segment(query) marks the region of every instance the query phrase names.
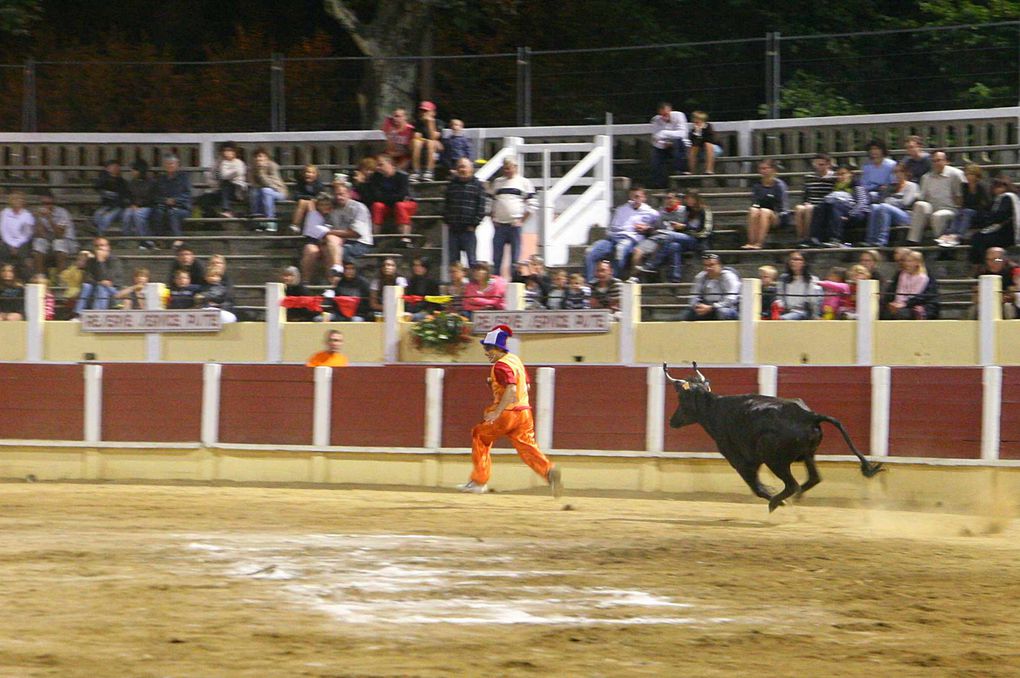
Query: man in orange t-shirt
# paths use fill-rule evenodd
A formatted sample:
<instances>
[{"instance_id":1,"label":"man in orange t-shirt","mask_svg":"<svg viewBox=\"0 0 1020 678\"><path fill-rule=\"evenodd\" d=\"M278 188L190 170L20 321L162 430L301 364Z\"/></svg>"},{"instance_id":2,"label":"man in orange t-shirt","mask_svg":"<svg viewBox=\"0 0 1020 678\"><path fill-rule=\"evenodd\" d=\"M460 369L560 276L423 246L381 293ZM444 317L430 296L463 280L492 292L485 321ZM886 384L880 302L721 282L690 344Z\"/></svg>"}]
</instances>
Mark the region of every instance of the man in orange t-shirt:
<instances>
[{"instance_id":1,"label":"man in orange t-shirt","mask_svg":"<svg viewBox=\"0 0 1020 678\"><path fill-rule=\"evenodd\" d=\"M508 326L500 325L490 331L481 342L491 366L489 379L494 401L484 410L483 421L472 429L472 457L473 471L468 482L457 487L460 491L480 494L488 491L487 483L491 473L491 447L497 438L507 436L524 462L548 482L554 496L559 498L562 488L560 472L537 447L534 432L534 421L529 399L529 382L527 373L521 360L507 349L506 340L513 334Z\"/></svg>"},{"instance_id":2,"label":"man in orange t-shirt","mask_svg":"<svg viewBox=\"0 0 1020 678\"><path fill-rule=\"evenodd\" d=\"M343 367L348 365L348 358L341 352L344 341L344 334L338 330L331 330L326 333L326 350L317 353L311 356L307 361L306 366L311 367L317 367L321 366L332 367Z\"/></svg>"}]
</instances>

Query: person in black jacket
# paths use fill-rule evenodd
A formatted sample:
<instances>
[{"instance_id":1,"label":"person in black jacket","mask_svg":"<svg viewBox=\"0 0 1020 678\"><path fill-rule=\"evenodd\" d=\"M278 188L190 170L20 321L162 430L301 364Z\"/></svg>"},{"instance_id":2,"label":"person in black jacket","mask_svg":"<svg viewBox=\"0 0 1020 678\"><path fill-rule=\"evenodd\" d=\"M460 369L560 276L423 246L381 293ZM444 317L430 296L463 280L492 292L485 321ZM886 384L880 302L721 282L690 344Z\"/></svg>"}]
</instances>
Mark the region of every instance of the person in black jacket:
<instances>
[{"instance_id":1,"label":"person in black jacket","mask_svg":"<svg viewBox=\"0 0 1020 678\"><path fill-rule=\"evenodd\" d=\"M149 174L149 165L143 160L137 160L131 165L132 175L130 180L127 184L128 190L127 203L123 212L123 234L128 235L135 235L145 237L149 235L149 221L155 199L155 182ZM144 241L138 244L140 249L155 247L153 241Z\"/></svg>"},{"instance_id":2,"label":"person in black jacket","mask_svg":"<svg viewBox=\"0 0 1020 678\"><path fill-rule=\"evenodd\" d=\"M926 271L922 252L911 250L900 258L901 267L893 277L883 295L880 315L881 319L901 320L922 319L938 319L940 310L939 294L937 280Z\"/></svg>"},{"instance_id":3,"label":"person in black jacket","mask_svg":"<svg viewBox=\"0 0 1020 678\"><path fill-rule=\"evenodd\" d=\"M93 242L93 249L95 256L88 261L85 270L85 281L75 309L76 314L86 309L106 310L111 308L122 279L123 272L121 263L118 258L112 255L109 241L103 237L96 237Z\"/></svg>"},{"instance_id":4,"label":"person in black jacket","mask_svg":"<svg viewBox=\"0 0 1020 678\"><path fill-rule=\"evenodd\" d=\"M363 321L371 315L369 304L369 297L370 287L368 281L358 275L356 263L348 263L332 290L327 290L323 296L328 298L332 297L334 308L332 314L334 321Z\"/></svg>"},{"instance_id":5,"label":"person in black jacket","mask_svg":"<svg viewBox=\"0 0 1020 678\"><path fill-rule=\"evenodd\" d=\"M405 172L397 170L392 158L386 154L380 154L377 159L378 165L369 182L369 192L371 199L370 209L376 234L380 232L387 218L392 214L400 233L406 235L411 233L411 219L417 211L417 204L411 196L409 178ZM403 238L402 243L406 248L411 246L411 238Z\"/></svg>"},{"instance_id":6,"label":"person in black jacket","mask_svg":"<svg viewBox=\"0 0 1020 678\"><path fill-rule=\"evenodd\" d=\"M130 196L127 183L121 175L121 166L118 160L111 159L105 163L104 167L94 185L100 197L100 206L93 215L93 221L99 235L103 235L113 223L120 219L124 209L127 205Z\"/></svg>"},{"instance_id":7,"label":"person in black jacket","mask_svg":"<svg viewBox=\"0 0 1020 678\"><path fill-rule=\"evenodd\" d=\"M469 268L475 265L476 259L476 241L475 230L487 214L487 198L484 186L474 175L474 164L467 158L462 158L456 162L445 195L444 221L448 228L448 241L447 248L449 261L460 261L462 251L466 254Z\"/></svg>"},{"instance_id":8,"label":"person in black jacket","mask_svg":"<svg viewBox=\"0 0 1020 678\"><path fill-rule=\"evenodd\" d=\"M181 238L183 230L183 221L190 214L192 201L190 180L186 174L180 170L180 161L176 156L168 155L163 158L164 173L156 180L155 195L155 204L151 217L152 229L162 235L170 234L176 238Z\"/></svg>"},{"instance_id":9,"label":"person in black jacket","mask_svg":"<svg viewBox=\"0 0 1020 678\"><path fill-rule=\"evenodd\" d=\"M427 314L440 310L441 305L424 299L418 300L417 297L435 296L440 294L438 281L430 275L430 269L428 261L420 257L415 257L412 262L412 274L404 290L405 308L415 321L421 320Z\"/></svg>"}]
</instances>

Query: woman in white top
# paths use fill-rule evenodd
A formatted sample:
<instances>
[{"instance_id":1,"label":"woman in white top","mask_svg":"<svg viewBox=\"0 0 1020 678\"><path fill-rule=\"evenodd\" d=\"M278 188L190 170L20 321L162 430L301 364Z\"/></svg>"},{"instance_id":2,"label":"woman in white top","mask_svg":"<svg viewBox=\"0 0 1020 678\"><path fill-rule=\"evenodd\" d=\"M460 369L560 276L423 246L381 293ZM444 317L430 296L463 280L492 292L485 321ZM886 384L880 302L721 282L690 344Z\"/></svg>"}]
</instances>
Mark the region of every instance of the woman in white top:
<instances>
[{"instance_id":1,"label":"woman in white top","mask_svg":"<svg viewBox=\"0 0 1020 678\"><path fill-rule=\"evenodd\" d=\"M816 318L820 309L823 292L816 276L812 275L802 252L791 252L787 260L786 271L781 275L777 286L776 301L780 304L781 320L803 320Z\"/></svg>"}]
</instances>

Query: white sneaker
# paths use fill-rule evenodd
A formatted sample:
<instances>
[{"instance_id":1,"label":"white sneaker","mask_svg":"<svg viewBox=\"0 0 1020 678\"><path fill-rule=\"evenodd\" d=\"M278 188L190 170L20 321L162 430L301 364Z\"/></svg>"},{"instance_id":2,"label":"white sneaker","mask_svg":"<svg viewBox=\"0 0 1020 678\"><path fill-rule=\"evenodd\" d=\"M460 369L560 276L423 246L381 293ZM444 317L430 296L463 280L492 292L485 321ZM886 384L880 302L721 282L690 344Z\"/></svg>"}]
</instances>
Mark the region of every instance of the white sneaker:
<instances>
[{"instance_id":1,"label":"white sneaker","mask_svg":"<svg viewBox=\"0 0 1020 678\"><path fill-rule=\"evenodd\" d=\"M420 179L419 174L415 172L411 172L409 175L409 182L412 183L418 183Z\"/></svg>"},{"instance_id":2,"label":"white sneaker","mask_svg":"<svg viewBox=\"0 0 1020 678\"><path fill-rule=\"evenodd\" d=\"M457 489L462 492L469 493L481 494L489 492L487 484L478 484L470 480L466 483L457 485Z\"/></svg>"},{"instance_id":3,"label":"white sneaker","mask_svg":"<svg viewBox=\"0 0 1020 678\"><path fill-rule=\"evenodd\" d=\"M433 176L434 176L432 171L426 170L422 175L422 180L428 182L432 182L433 180Z\"/></svg>"}]
</instances>

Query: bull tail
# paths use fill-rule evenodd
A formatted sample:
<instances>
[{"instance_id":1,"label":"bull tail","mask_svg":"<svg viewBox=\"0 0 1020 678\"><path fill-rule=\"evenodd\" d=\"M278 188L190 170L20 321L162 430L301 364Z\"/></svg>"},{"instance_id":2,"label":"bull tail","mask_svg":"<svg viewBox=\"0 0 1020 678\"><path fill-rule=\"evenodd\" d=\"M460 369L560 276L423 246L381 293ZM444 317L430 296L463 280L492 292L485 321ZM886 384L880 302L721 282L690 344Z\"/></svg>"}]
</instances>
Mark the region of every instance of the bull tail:
<instances>
[{"instance_id":1,"label":"bull tail","mask_svg":"<svg viewBox=\"0 0 1020 678\"><path fill-rule=\"evenodd\" d=\"M861 471L864 476L869 478L874 476L884 470L882 464L877 462L871 462L865 458L863 454L857 449L845 428L839 420L825 415L817 414L818 418L820 422L824 421L833 425L839 430L850 449L859 458L861 465Z\"/></svg>"}]
</instances>

